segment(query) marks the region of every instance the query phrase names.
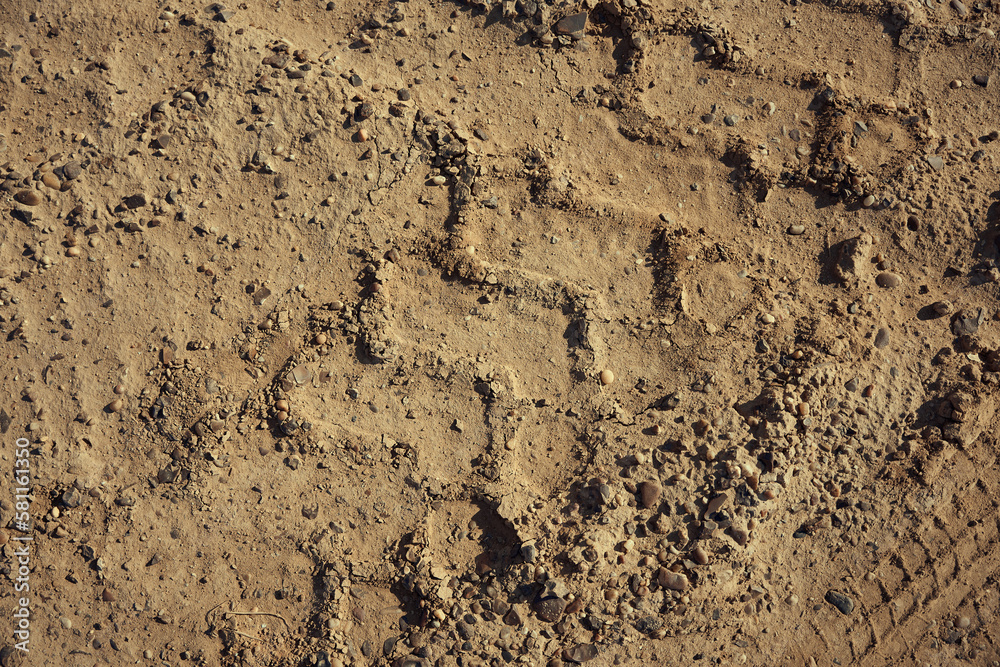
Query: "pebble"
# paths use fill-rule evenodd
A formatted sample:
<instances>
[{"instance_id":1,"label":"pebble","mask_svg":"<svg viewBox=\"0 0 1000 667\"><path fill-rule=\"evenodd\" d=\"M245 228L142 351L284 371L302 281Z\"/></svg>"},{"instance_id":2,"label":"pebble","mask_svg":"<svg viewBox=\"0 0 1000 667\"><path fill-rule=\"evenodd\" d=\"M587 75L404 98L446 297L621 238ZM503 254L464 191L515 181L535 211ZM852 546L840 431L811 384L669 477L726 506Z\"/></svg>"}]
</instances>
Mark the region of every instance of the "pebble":
<instances>
[{"instance_id":1,"label":"pebble","mask_svg":"<svg viewBox=\"0 0 1000 667\"><path fill-rule=\"evenodd\" d=\"M14 199L21 204L28 206L36 206L40 204L42 200L41 196L38 192L31 190L23 190L18 192L14 195Z\"/></svg>"},{"instance_id":2,"label":"pebble","mask_svg":"<svg viewBox=\"0 0 1000 667\"><path fill-rule=\"evenodd\" d=\"M42 180L43 184L52 189L59 190L61 186L60 182L56 175L50 172L49 172L42 175Z\"/></svg>"},{"instance_id":3,"label":"pebble","mask_svg":"<svg viewBox=\"0 0 1000 667\"><path fill-rule=\"evenodd\" d=\"M588 12L580 12L565 17L556 23L554 27L555 32L566 35L581 32L585 29L588 17Z\"/></svg>"},{"instance_id":4,"label":"pebble","mask_svg":"<svg viewBox=\"0 0 1000 667\"><path fill-rule=\"evenodd\" d=\"M60 623L64 629L72 629L73 624L71 619L64 617L60 617Z\"/></svg>"},{"instance_id":5,"label":"pebble","mask_svg":"<svg viewBox=\"0 0 1000 667\"><path fill-rule=\"evenodd\" d=\"M688 579L684 574L676 573L661 567L658 572L657 580L660 585L671 590L682 591L686 590L688 583Z\"/></svg>"},{"instance_id":6,"label":"pebble","mask_svg":"<svg viewBox=\"0 0 1000 667\"><path fill-rule=\"evenodd\" d=\"M704 548L700 547L696 547L692 552L692 557L695 562L700 565L707 565L709 562L709 554Z\"/></svg>"},{"instance_id":7,"label":"pebble","mask_svg":"<svg viewBox=\"0 0 1000 667\"><path fill-rule=\"evenodd\" d=\"M327 343L328 339L327 335L324 333L318 333L314 338L314 343L321 346Z\"/></svg>"},{"instance_id":8,"label":"pebble","mask_svg":"<svg viewBox=\"0 0 1000 667\"><path fill-rule=\"evenodd\" d=\"M865 208L870 208L876 203L876 198L872 195L867 195L862 201L862 206Z\"/></svg>"},{"instance_id":9,"label":"pebble","mask_svg":"<svg viewBox=\"0 0 1000 667\"><path fill-rule=\"evenodd\" d=\"M646 481L639 484L639 489L642 505L648 509L655 507L660 498L661 492L661 487L658 481Z\"/></svg>"},{"instance_id":10,"label":"pebble","mask_svg":"<svg viewBox=\"0 0 1000 667\"><path fill-rule=\"evenodd\" d=\"M944 165L944 159L940 156L934 155L925 157L927 162L936 172L942 169Z\"/></svg>"},{"instance_id":11,"label":"pebble","mask_svg":"<svg viewBox=\"0 0 1000 667\"><path fill-rule=\"evenodd\" d=\"M312 378L312 373L310 369L303 365L295 366L290 373L291 378L293 382L299 385L309 382Z\"/></svg>"},{"instance_id":12,"label":"pebble","mask_svg":"<svg viewBox=\"0 0 1000 667\"><path fill-rule=\"evenodd\" d=\"M120 412L124 408L124 404L123 400L119 398L111 401L107 406L107 410L112 413L116 413Z\"/></svg>"},{"instance_id":13,"label":"pebble","mask_svg":"<svg viewBox=\"0 0 1000 667\"><path fill-rule=\"evenodd\" d=\"M943 300L945 301L937 301L930 306L937 316L946 316L952 314L955 310L955 308L951 301Z\"/></svg>"},{"instance_id":14,"label":"pebble","mask_svg":"<svg viewBox=\"0 0 1000 667\"><path fill-rule=\"evenodd\" d=\"M842 593L831 590L826 593L825 598L826 601L838 608L840 612L846 615L852 613L854 606L854 602L852 598Z\"/></svg>"},{"instance_id":15,"label":"pebble","mask_svg":"<svg viewBox=\"0 0 1000 667\"><path fill-rule=\"evenodd\" d=\"M890 337L890 333L888 329L884 327L877 330L874 342L875 347L879 349L883 349L889 345Z\"/></svg>"},{"instance_id":16,"label":"pebble","mask_svg":"<svg viewBox=\"0 0 1000 667\"><path fill-rule=\"evenodd\" d=\"M542 599L535 603L534 609L540 620L551 623L555 623L560 619L567 604L563 599L557 596L550 596Z\"/></svg>"},{"instance_id":17,"label":"pebble","mask_svg":"<svg viewBox=\"0 0 1000 667\"><path fill-rule=\"evenodd\" d=\"M599 378L602 385L609 385L613 383L615 379L615 374L610 370L606 369L600 372Z\"/></svg>"},{"instance_id":18,"label":"pebble","mask_svg":"<svg viewBox=\"0 0 1000 667\"><path fill-rule=\"evenodd\" d=\"M735 115L728 115L724 117L723 121L726 125L731 127L736 125L739 120L739 117Z\"/></svg>"},{"instance_id":19,"label":"pebble","mask_svg":"<svg viewBox=\"0 0 1000 667\"><path fill-rule=\"evenodd\" d=\"M889 289L897 287L901 284L902 280L899 275L889 272L882 272L876 278L876 284L880 287Z\"/></svg>"},{"instance_id":20,"label":"pebble","mask_svg":"<svg viewBox=\"0 0 1000 667\"><path fill-rule=\"evenodd\" d=\"M971 619L967 616L963 616L958 619L957 626L962 629L966 629L970 627L971 623Z\"/></svg>"},{"instance_id":21,"label":"pebble","mask_svg":"<svg viewBox=\"0 0 1000 667\"><path fill-rule=\"evenodd\" d=\"M964 17L968 15L968 10L965 4L960 0L951 0L951 6L956 12L960 17Z\"/></svg>"},{"instance_id":22,"label":"pebble","mask_svg":"<svg viewBox=\"0 0 1000 667\"><path fill-rule=\"evenodd\" d=\"M68 180L74 180L80 176L82 172L82 168L80 164L74 161L66 164L63 168L63 175Z\"/></svg>"},{"instance_id":23,"label":"pebble","mask_svg":"<svg viewBox=\"0 0 1000 667\"><path fill-rule=\"evenodd\" d=\"M142 193L138 193L124 198L124 203L127 208L132 210L146 206L147 202L146 194Z\"/></svg>"},{"instance_id":24,"label":"pebble","mask_svg":"<svg viewBox=\"0 0 1000 667\"><path fill-rule=\"evenodd\" d=\"M793 224L788 229L788 234L793 235L800 235L804 234L805 229L804 225L798 224Z\"/></svg>"},{"instance_id":25,"label":"pebble","mask_svg":"<svg viewBox=\"0 0 1000 667\"><path fill-rule=\"evenodd\" d=\"M768 313L762 313L759 320L765 324L774 324L776 320L774 316Z\"/></svg>"},{"instance_id":26,"label":"pebble","mask_svg":"<svg viewBox=\"0 0 1000 667\"><path fill-rule=\"evenodd\" d=\"M710 515L718 511L729 499L728 493L722 492L711 499L708 503L706 509L706 514Z\"/></svg>"},{"instance_id":27,"label":"pebble","mask_svg":"<svg viewBox=\"0 0 1000 667\"><path fill-rule=\"evenodd\" d=\"M437 175L431 178L431 183L436 186L444 185L447 181L446 177L441 175Z\"/></svg>"},{"instance_id":28,"label":"pebble","mask_svg":"<svg viewBox=\"0 0 1000 667\"><path fill-rule=\"evenodd\" d=\"M565 651L565 657L570 661L574 663L583 663L593 659L598 656L598 650L596 645L592 644L577 644L577 645Z\"/></svg>"}]
</instances>

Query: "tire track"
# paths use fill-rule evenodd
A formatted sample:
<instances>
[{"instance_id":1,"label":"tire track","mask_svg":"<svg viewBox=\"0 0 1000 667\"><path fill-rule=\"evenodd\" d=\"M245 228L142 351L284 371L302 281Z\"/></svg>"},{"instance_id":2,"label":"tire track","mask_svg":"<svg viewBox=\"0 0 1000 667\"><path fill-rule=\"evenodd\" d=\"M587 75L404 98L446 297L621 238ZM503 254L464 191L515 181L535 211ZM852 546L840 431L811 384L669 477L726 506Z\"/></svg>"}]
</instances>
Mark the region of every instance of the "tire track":
<instances>
[{"instance_id":1,"label":"tire track","mask_svg":"<svg viewBox=\"0 0 1000 667\"><path fill-rule=\"evenodd\" d=\"M1000 572L1000 554L996 548L1000 539L1000 519L993 510L997 503L997 491L982 480L977 480L977 489L987 491L988 502L982 503L976 517L958 518L953 504L909 529L909 542L881 560L873 569L882 603L870 606L862 604L860 617L848 628L854 660L860 664L900 664L919 655L929 632L939 627L937 623L954 614L965 604L971 602ZM857 651L852 637L865 631L869 633L869 641ZM940 648L936 640L932 640L931 648ZM953 531L949 528L961 525L960 529ZM866 596L859 594L856 599L863 600ZM995 653L995 645L989 651Z\"/></svg>"}]
</instances>

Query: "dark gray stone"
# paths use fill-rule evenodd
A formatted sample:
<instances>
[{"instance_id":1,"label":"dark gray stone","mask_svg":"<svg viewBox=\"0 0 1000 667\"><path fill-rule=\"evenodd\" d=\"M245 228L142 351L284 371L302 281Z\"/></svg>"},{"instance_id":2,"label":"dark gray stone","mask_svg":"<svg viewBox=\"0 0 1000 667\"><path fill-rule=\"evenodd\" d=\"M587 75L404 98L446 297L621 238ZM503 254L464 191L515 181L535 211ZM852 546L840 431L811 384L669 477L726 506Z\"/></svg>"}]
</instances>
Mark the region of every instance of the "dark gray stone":
<instances>
[{"instance_id":1,"label":"dark gray stone","mask_svg":"<svg viewBox=\"0 0 1000 667\"><path fill-rule=\"evenodd\" d=\"M874 342L875 347L879 349L883 349L889 345L890 339L890 333L888 329L883 327L877 331Z\"/></svg>"},{"instance_id":2,"label":"dark gray stone","mask_svg":"<svg viewBox=\"0 0 1000 667\"><path fill-rule=\"evenodd\" d=\"M125 206L130 209L135 209L143 207L147 205L147 200L146 195L142 193L138 193L127 197L124 200Z\"/></svg>"},{"instance_id":3,"label":"dark gray stone","mask_svg":"<svg viewBox=\"0 0 1000 667\"><path fill-rule=\"evenodd\" d=\"M854 609L854 603L853 599L845 594L831 590L825 595L825 600L836 607L843 614L848 615L852 613Z\"/></svg>"}]
</instances>

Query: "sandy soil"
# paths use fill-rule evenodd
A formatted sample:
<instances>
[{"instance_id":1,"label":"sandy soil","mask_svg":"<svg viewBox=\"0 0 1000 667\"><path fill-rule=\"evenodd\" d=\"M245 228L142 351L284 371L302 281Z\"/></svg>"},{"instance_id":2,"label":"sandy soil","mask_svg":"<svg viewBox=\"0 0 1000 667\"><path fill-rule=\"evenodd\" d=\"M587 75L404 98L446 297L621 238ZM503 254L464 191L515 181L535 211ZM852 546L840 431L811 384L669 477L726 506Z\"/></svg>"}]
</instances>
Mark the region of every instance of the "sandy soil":
<instances>
[{"instance_id":1,"label":"sandy soil","mask_svg":"<svg viewBox=\"0 0 1000 667\"><path fill-rule=\"evenodd\" d=\"M535 665L1000 665L1000 470L997 463L1000 89L997 1L871 0L680 2L675 0L322 2L291 0L229 4L0 1L0 430L2 434L2 665L392 665L396 667ZM18 441L29 445L30 526L18 516ZM30 643L15 636L23 596L29 600Z\"/></svg>"}]
</instances>

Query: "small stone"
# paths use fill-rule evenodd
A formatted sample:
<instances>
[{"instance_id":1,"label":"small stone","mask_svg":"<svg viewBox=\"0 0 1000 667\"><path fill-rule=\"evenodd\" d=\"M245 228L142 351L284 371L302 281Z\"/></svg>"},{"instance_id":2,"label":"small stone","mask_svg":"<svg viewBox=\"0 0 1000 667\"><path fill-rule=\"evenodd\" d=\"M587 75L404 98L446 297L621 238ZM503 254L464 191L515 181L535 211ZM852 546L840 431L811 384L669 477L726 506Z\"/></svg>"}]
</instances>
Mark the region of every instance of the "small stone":
<instances>
[{"instance_id":1,"label":"small stone","mask_svg":"<svg viewBox=\"0 0 1000 667\"><path fill-rule=\"evenodd\" d=\"M150 146L155 149L165 149L168 147L171 140L171 134L163 134L152 140Z\"/></svg>"},{"instance_id":2,"label":"small stone","mask_svg":"<svg viewBox=\"0 0 1000 667\"><path fill-rule=\"evenodd\" d=\"M968 616L963 616L958 619L957 626L961 629L968 629L971 624L971 620Z\"/></svg>"},{"instance_id":3,"label":"small stone","mask_svg":"<svg viewBox=\"0 0 1000 667\"><path fill-rule=\"evenodd\" d=\"M931 307L936 316L940 317L949 315L953 313L955 309L953 303L947 300L942 301L938 301L932 304Z\"/></svg>"},{"instance_id":4,"label":"small stone","mask_svg":"<svg viewBox=\"0 0 1000 667\"><path fill-rule=\"evenodd\" d=\"M102 592L101 597L103 601L108 602L112 602L116 601L116 595L111 589L105 588Z\"/></svg>"},{"instance_id":5,"label":"small stone","mask_svg":"<svg viewBox=\"0 0 1000 667\"><path fill-rule=\"evenodd\" d=\"M614 382L615 378L614 373L610 370L606 369L601 371L599 378L602 385L609 385Z\"/></svg>"},{"instance_id":6,"label":"small stone","mask_svg":"<svg viewBox=\"0 0 1000 667\"><path fill-rule=\"evenodd\" d=\"M71 487L61 495L61 500L64 506L71 508L79 507L82 503L83 499L82 495L75 487Z\"/></svg>"},{"instance_id":7,"label":"small stone","mask_svg":"<svg viewBox=\"0 0 1000 667\"><path fill-rule=\"evenodd\" d=\"M711 499L708 503L706 509L706 514L710 515L716 512L725 505L725 503L730 499L728 493L722 492Z\"/></svg>"},{"instance_id":8,"label":"small stone","mask_svg":"<svg viewBox=\"0 0 1000 667\"><path fill-rule=\"evenodd\" d=\"M644 481L639 486L640 497L643 506L648 509L654 508L657 504L660 498L661 492L661 487L658 481Z\"/></svg>"},{"instance_id":9,"label":"small stone","mask_svg":"<svg viewBox=\"0 0 1000 667\"><path fill-rule=\"evenodd\" d=\"M788 234L793 235L800 235L804 234L805 229L804 225L798 224L792 224L788 229Z\"/></svg>"},{"instance_id":10,"label":"small stone","mask_svg":"<svg viewBox=\"0 0 1000 667\"><path fill-rule=\"evenodd\" d=\"M762 313L760 316L760 321L765 324L774 324L776 320L774 316L768 313Z\"/></svg>"},{"instance_id":11,"label":"small stone","mask_svg":"<svg viewBox=\"0 0 1000 667\"><path fill-rule=\"evenodd\" d=\"M18 192L14 195L14 199L21 204L28 206L36 206L40 204L42 200L41 196L38 192L31 190L23 190Z\"/></svg>"},{"instance_id":12,"label":"small stone","mask_svg":"<svg viewBox=\"0 0 1000 667\"><path fill-rule=\"evenodd\" d=\"M976 311L966 310L960 311L952 324L952 330L955 336L971 335L975 335L985 318L985 311L982 307Z\"/></svg>"},{"instance_id":13,"label":"small stone","mask_svg":"<svg viewBox=\"0 0 1000 667\"><path fill-rule=\"evenodd\" d=\"M49 172L42 175L42 180L43 184L52 189L59 190L61 186L61 184L58 178L55 174Z\"/></svg>"},{"instance_id":14,"label":"small stone","mask_svg":"<svg viewBox=\"0 0 1000 667\"><path fill-rule=\"evenodd\" d=\"M831 590L826 593L825 598L826 601L838 608L841 613L847 615L853 611L854 607L854 601L848 596L836 591Z\"/></svg>"},{"instance_id":15,"label":"small stone","mask_svg":"<svg viewBox=\"0 0 1000 667\"><path fill-rule=\"evenodd\" d=\"M728 115L724 117L723 121L726 125L731 127L736 125L739 121L739 117L735 115Z\"/></svg>"},{"instance_id":16,"label":"small stone","mask_svg":"<svg viewBox=\"0 0 1000 667\"><path fill-rule=\"evenodd\" d=\"M867 195L862 201L862 206L865 208L870 208L876 203L876 198L872 195Z\"/></svg>"},{"instance_id":17,"label":"small stone","mask_svg":"<svg viewBox=\"0 0 1000 667\"><path fill-rule=\"evenodd\" d=\"M73 624L71 619L64 617L60 617L60 623L63 628L67 630L72 630Z\"/></svg>"},{"instance_id":18,"label":"small stone","mask_svg":"<svg viewBox=\"0 0 1000 667\"><path fill-rule=\"evenodd\" d=\"M901 284L902 280L899 275L889 272L882 272L876 278L876 284L880 287L888 289L897 287Z\"/></svg>"},{"instance_id":19,"label":"small stone","mask_svg":"<svg viewBox=\"0 0 1000 667\"><path fill-rule=\"evenodd\" d=\"M146 194L142 193L139 193L129 196L124 199L124 204L128 209L132 210L146 206L147 202Z\"/></svg>"},{"instance_id":20,"label":"small stone","mask_svg":"<svg viewBox=\"0 0 1000 667\"><path fill-rule=\"evenodd\" d=\"M66 164L63 168L63 176L68 180L74 180L79 177L82 172L82 168L79 163L74 161Z\"/></svg>"},{"instance_id":21,"label":"small stone","mask_svg":"<svg viewBox=\"0 0 1000 667\"><path fill-rule=\"evenodd\" d=\"M571 662L578 663L586 662L598 656L598 650L596 645L592 644L578 644L575 646L566 650L564 657Z\"/></svg>"},{"instance_id":22,"label":"small stone","mask_svg":"<svg viewBox=\"0 0 1000 667\"><path fill-rule=\"evenodd\" d=\"M409 89L403 88L397 91L397 98L401 101L408 101L412 98Z\"/></svg>"},{"instance_id":23,"label":"small stone","mask_svg":"<svg viewBox=\"0 0 1000 667\"><path fill-rule=\"evenodd\" d=\"M436 186L440 186L444 185L447 181L446 177L441 175L436 175L430 179L431 183Z\"/></svg>"},{"instance_id":24,"label":"small stone","mask_svg":"<svg viewBox=\"0 0 1000 667\"><path fill-rule=\"evenodd\" d=\"M588 17L587 12L579 12L565 17L556 23L554 27L555 32L566 35L581 32L585 29Z\"/></svg>"},{"instance_id":25,"label":"small stone","mask_svg":"<svg viewBox=\"0 0 1000 667\"><path fill-rule=\"evenodd\" d=\"M266 287L262 287L253 294L253 300L255 305L260 305L272 294L270 290Z\"/></svg>"},{"instance_id":26,"label":"small stone","mask_svg":"<svg viewBox=\"0 0 1000 667\"><path fill-rule=\"evenodd\" d=\"M990 79L989 75L979 74L981 75L975 75L971 78L975 84L982 87L986 87L988 84Z\"/></svg>"},{"instance_id":27,"label":"small stone","mask_svg":"<svg viewBox=\"0 0 1000 667\"><path fill-rule=\"evenodd\" d=\"M960 17L964 17L968 15L968 10L965 4L960 0L951 0L951 6L956 12Z\"/></svg>"},{"instance_id":28,"label":"small stone","mask_svg":"<svg viewBox=\"0 0 1000 667\"><path fill-rule=\"evenodd\" d=\"M123 400L119 398L112 401L106 406L107 411L112 413L116 413L120 412L124 408L124 404Z\"/></svg>"},{"instance_id":29,"label":"small stone","mask_svg":"<svg viewBox=\"0 0 1000 667\"><path fill-rule=\"evenodd\" d=\"M942 169L944 165L944 159L940 156L934 155L925 157L927 162L936 172Z\"/></svg>"},{"instance_id":30,"label":"small stone","mask_svg":"<svg viewBox=\"0 0 1000 667\"><path fill-rule=\"evenodd\" d=\"M876 333L874 344L876 348L883 349L889 345L890 339L890 333L888 329L882 326Z\"/></svg>"},{"instance_id":31,"label":"small stone","mask_svg":"<svg viewBox=\"0 0 1000 667\"><path fill-rule=\"evenodd\" d=\"M545 622L554 623L560 619L567 604L562 598L555 596L552 596L542 599L535 603L534 609L539 619Z\"/></svg>"},{"instance_id":32,"label":"small stone","mask_svg":"<svg viewBox=\"0 0 1000 667\"><path fill-rule=\"evenodd\" d=\"M704 548L700 547L696 547L692 552L692 557L695 562L700 565L707 565L709 562L709 557L708 553Z\"/></svg>"},{"instance_id":33,"label":"small stone","mask_svg":"<svg viewBox=\"0 0 1000 667\"><path fill-rule=\"evenodd\" d=\"M295 366L290 373L290 378L295 384L300 385L307 383L312 379L312 373L310 369L303 365Z\"/></svg>"},{"instance_id":34,"label":"small stone","mask_svg":"<svg viewBox=\"0 0 1000 667\"><path fill-rule=\"evenodd\" d=\"M676 573L661 567L658 572L657 580L660 585L671 590L682 591L686 590L688 583L688 579L684 574Z\"/></svg>"},{"instance_id":35,"label":"small stone","mask_svg":"<svg viewBox=\"0 0 1000 667\"><path fill-rule=\"evenodd\" d=\"M318 333L314 338L314 344L319 346L324 345L328 342L328 336L324 333Z\"/></svg>"}]
</instances>

